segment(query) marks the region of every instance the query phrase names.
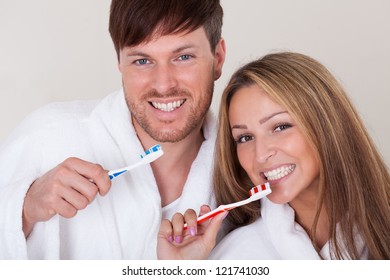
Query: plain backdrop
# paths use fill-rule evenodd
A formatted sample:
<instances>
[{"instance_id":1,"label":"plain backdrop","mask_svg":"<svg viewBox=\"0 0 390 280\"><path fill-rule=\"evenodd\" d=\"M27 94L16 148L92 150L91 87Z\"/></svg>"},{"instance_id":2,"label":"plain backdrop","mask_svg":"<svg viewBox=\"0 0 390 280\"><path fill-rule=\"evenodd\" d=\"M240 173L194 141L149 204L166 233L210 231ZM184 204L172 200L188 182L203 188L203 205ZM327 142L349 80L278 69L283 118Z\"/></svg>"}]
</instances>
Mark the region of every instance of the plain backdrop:
<instances>
[{"instance_id":1,"label":"plain backdrop","mask_svg":"<svg viewBox=\"0 0 390 280\"><path fill-rule=\"evenodd\" d=\"M390 163L390 131L386 125L389 118L390 83L390 0L247 0L243 1L221 0L225 15L224 20L223 36L227 46L227 57L222 76L217 82L212 108L217 113L220 95L230 76L242 64L271 52L280 51L293 51L305 53L315 58L328 67L343 84L361 115L372 137L388 163ZM108 32L109 0L71 0L63 1L41 0L0 0L0 143L27 114L48 102L81 99L99 99L121 87L121 80L117 67L116 54Z\"/></svg>"}]
</instances>

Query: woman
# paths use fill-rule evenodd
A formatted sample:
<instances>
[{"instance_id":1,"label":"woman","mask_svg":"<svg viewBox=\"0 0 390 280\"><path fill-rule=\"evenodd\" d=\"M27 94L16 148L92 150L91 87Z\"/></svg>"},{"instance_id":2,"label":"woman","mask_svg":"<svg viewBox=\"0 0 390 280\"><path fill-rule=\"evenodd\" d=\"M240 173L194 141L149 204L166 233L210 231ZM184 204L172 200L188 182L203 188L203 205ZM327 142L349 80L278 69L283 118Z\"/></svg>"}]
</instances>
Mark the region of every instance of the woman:
<instances>
[{"instance_id":1,"label":"woman","mask_svg":"<svg viewBox=\"0 0 390 280\"><path fill-rule=\"evenodd\" d=\"M223 94L220 111L214 175L214 185L218 204L225 204L247 198L248 190L255 185L270 181L272 193L258 203L254 203L230 211L227 219L233 231L221 241L211 254L210 258L227 259L390 259L390 177L387 167L365 129L363 124L341 86L326 68L312 58L296 53L279 53L268 55L244 66L234 74ZM171 222L165 221L161 225L159 243L159 258L206 258L214 243L216 233L223 216L219 216L208 225L198 229L198 233L205 231L205 235L196 235L196 218L193 211L187 211L184 217L177 214ZM178 246L175 242L166 241L163 237L183 235L182 226L185 221L192 229L191 236Z\"/></svg>"}]
</instances>

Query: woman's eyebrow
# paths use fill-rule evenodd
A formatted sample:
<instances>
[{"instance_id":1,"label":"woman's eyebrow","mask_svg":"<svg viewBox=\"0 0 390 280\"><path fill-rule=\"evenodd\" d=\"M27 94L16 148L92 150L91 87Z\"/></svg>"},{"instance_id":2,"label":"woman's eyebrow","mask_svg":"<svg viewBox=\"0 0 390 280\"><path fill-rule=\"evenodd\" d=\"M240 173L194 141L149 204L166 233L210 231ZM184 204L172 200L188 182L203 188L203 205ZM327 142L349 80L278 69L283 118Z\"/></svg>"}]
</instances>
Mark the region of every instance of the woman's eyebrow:
<instances>
[{"instance_id":1,"label":"woman's eyebrow","mask_svg":"<svg viewBox=\"0 0 390 280\"><path fill-rule=\"evenodd\" d=\"M277 115L285 113L287 113L287 111L279 111L281 112L277 112L270 115L261 119L259 122L261 124L265 123L266 122Z\"/></svg>"},{"instance_id":2,"label":"woman's eyebrow","mask_svg":"<svg viewBox=\"0 0 390 280\"><path fill-rule=\"evenodd\" d=\"M258 122L261 124L263 124L274 117L280 114L287 113L287 111L279 111L281 112L277 112L273 113L270 115L263 118ZM236 124L238 125L234 125L230 128L233 130L234 129L247 129L247 126L243 124Z\"/></svg>"},{"instance_id":3,"label":"woman's eyebrow","mask_svg":"<svg viewBox=\"0 0 390 280\"><path fill-rule=\"evenodd\" d=\"M233 130L234 129L247 129L247 126L245 125L234 125L230 128Z\"/></svg>"}]
</instances>

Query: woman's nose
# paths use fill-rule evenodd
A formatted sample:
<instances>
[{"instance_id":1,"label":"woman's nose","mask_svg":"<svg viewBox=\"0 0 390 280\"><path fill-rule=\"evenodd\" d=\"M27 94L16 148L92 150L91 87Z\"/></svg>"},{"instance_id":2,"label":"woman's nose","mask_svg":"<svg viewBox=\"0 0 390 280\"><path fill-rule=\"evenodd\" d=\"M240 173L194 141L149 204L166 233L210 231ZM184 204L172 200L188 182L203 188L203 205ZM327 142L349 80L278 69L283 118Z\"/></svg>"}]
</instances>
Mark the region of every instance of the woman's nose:
<instances>
[{"instance_id":1,"label":"woman's nose","mask_svg":"<svg viewBox=\"0 0 390 280\"><path fill-rule=\"evenodd\" d=\"M268 161L273 157L276 155L276 151L275 147L273 147L272 143L267 142L269 141L263 140L261 141L257 140L255 154L256 152L255 158L256 156L256 161L260 163L264 163Z\"/></svg>"}]
</instances>

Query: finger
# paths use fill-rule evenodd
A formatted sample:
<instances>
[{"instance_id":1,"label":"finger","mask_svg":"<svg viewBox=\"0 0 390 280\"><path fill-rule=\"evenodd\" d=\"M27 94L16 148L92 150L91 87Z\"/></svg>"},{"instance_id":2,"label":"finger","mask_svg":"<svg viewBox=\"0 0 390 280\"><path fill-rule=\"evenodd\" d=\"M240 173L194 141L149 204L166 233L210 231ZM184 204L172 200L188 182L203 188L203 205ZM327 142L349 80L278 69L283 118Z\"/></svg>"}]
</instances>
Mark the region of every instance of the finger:
<instances>
[{"instance_id":1,"label":"finger","mask_svg":"<svg viewBox=\"0 0 390 280\"><path fill-rule=\"evenodd\" d=\"M187 227L191 236L195 236L197 232L197 217L196 212L192 209L187 209L184 215L184 219L187 225Z\"/></svg>"},{"instance_id":2,"label":"finger","mask_svg":"<svg viewBox=\"0 0 390 280\"><path fill-rule=\"evenodd\" d=\"M91 168L92 175L90 177L98 187L99 193L102 196L106 195L109 191L111 187L112 183L108 175L108 170L105 170L101 165L97 164L93 164Z\"/></svg>"},{"instance_id":3,"label":"finger","mask_svg":"<svg viewBox=\"0 0 390 280\"><path fill-rule=\"evenodd\" d=\"M91 163L77 158L69 158L64 161L64 166L65 165L71 168L79 174L84 177L91 180L98 188L100 195L106 195L109 190L111 186L111 182L108 175L107 176L107 171L98 164Z\"/></svg>"},{"instance_id":4,"label":"finger","mask_svg":"<svg viewBox=\"0 0 390 280\"><path fill-rule=\"evenodd\" d=\"M55 206L54 211L64 218L70 218L74 217L77 213L77 209L64 199L59 199L57 203L56 204L56 208Z\"/></svg>"},{"instance_id":5,"label":"finger","mask_svg":"<svg viewBox=\"0 0 390 280\"><path fill-rule=\"evenodd\" d=\"M99 191L97 185L81 175L76 172L72 172L74 173L70 175L66 178L61 179L63 185L69 187L69 189L73 190L84 196L88 201L88 203L91 203L95 198ZM68 198L66 199L70 202Z\"/></svg>"},{"instance_id":6,"label":"finger","mask_svg":"<svg viewBox=\"0 0 390 280\"><path fill-rule=\"evenodd\" d=\"M202 205L200 208L199 216L205 215L206 214L211 211L211 208L207 205Z\"/></svg>"},{"instance_id":7,"label":"finger","mask_svg":"<svg viewBox=\"0 0 390 280\"><path fill-rule=\"evenodd\" d=\"M229 213L230 212L226 211L217 215L213 218L211 220L203 236L205 243L209 248L213 248L215 246L216 242L217 235L221 227L223 221Z\"/></svg>"},{"instance_id":8,"label":"finger","mask_svg":"<svg viewBox=\"0 0 390 280\"><path fill-rule=\"evenodd\" d=\"M199 224L197 229L198 233L203 233L206 229L210 221L211 220L208 220L203 222ZM206 214L211 211L211 208L207 205L202 205L200 209L199 216L205 215Z\"/></svg>"},{"instance_id":9,"label":"finger","mask_svg":"<svg viewBox=\"0 0 390 280\"><path fill-rule=\"evenodd\" d=\"M98 189L97 185L93 183L80 174L75 170L71 167L65 164L57 168L59 169L57 172L56 177L59 183L60 184L56 184L56 192L63 198L70 203L79 210L85 208L88 204L92 202L98 193Z\"/></svg>"},{"instance_id":10,"label":"finger","mask_svg":"<svg viewBox=\"0 0 390 280\"><path fill-rule=\"evenodd\" d=\"M173 232L172 225L170 221L166 219L164 219L161 223L158 235L157 241L157 255L158 259L175 259L175 252L173 251L174 246L172 245L173 241Z\"/></svg>"},{"instance_id":11,"label":"finger","mask_svg":"<svg viewBox=\"0 0 390 280\"><path fill-rule=\"evenodd\" d=\"M86 208L90 203L93 199L88 197L81 193L79 191L72 187L67 186L63 186L61 192L61 197L70 204L77 210L81 210ZM96 190L98 189L94 187L92 187ZM95 191L96 195L97 191Z\"/></svg>"},{"instance_id":12,"label":"finger","mask_svg":"<svg viewBox=\"0 0 390 280\"><path fill-rule=\"evenodd\" d=\"M159 231L158 238L162 238L170 242L171 244L173 241L173 230L172 225L170 221L166 219L164 219L161 223Z\"/></svg>"},{"instance_id":13,"label":"finger","mask_svg":"<svg viewBox=\"0 0 390 280\"><path fill-rule=\"evenodd\" d=\"M50 200L44 200L46 201L42 204L46 205L40 209L46 211L49 216L51 217L57 214L65 218L70 218L74 217L77 213L77 209L71 204L60 196L58 195L54 197L52 195L48 195L52 197ZM43 221L49 219L47 218L48 219L43 219Z\"/></svg>"},{"instance_id":14,"label":"finger","mask_svg":"<svg viewBox=\"0 0 390 280\"><path fill-rule=\"evenodd\" d=\"M174 241L179 244L182 242L183 238L184 216L180 213L177 213L173 215L172 220L172 225L173 231Z\"/></svg>"}]
</instances>

